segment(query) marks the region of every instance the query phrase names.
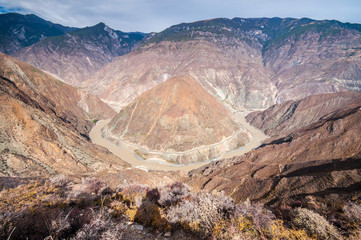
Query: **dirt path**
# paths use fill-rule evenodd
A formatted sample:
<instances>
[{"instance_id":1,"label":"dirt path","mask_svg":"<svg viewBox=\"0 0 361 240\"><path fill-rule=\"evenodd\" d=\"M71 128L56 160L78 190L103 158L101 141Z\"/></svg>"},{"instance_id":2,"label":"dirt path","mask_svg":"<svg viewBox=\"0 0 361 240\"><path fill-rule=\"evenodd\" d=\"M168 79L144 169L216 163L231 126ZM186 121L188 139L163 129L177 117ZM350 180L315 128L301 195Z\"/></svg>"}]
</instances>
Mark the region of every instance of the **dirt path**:
<instances>
[{"instance_id":1,"label":"dirt path","mask_svg":"<svg viewBox=\"0 0 361 240\"><path fill-rule=\"evenodd\" d=\"M117 146L110 141L101 137L101 129L111 120L102 120L97 122L96 126L92 129L89 135L93 143L97 144L106 148L115 155L119 157L130 164L134 167L146 170L157 170L174 171L181 170L187 172L194 169L198 168L210 162L208 161L184 165L177 165L167 164L159 161L143 160L139 157L131 150L124 147ZM257 129L251 126L245 119L245 113L238 112L234 114L237 120L237 121L249 131L250 131L253 136L249 143L242 147L225 153L221 158L227 158L235 156L239 156L259 146L267 137L267 136Z\"/></svg>"}]
</instances>

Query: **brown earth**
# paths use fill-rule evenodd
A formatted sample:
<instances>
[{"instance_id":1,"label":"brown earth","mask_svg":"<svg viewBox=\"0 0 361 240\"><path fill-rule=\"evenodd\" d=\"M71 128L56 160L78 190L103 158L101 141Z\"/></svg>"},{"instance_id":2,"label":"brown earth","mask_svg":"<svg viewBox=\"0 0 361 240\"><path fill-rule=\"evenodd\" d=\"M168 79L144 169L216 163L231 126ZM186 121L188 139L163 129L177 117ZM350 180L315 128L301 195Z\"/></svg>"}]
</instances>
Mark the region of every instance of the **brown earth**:
<instances>
[{"instance_id":1,"label":"brown earth","mask_svg":"<svg viewBox=\"0 0 361 240\"><path fill-rule=\"evenodd\" d=\"M87 135L93 125L92 119L96 119L109 118L115 115L114 111L97 97L92 96L58 80L52 77L38 69L7 55L0 53L0 75L14 83L18 89L22 91L26 96L38 103L46 114L53 114L60 118L65 125L72 128L82 134Z\"/></svg>"},{"instance_id":2,"label":"brown earth","mask_svg":"<svg viewBox=\"0 0 361 240\"><path fill-rule=\"evenodd\" d=\"M86 104L90 98L93 102L88 102L89 114L77 105L82 99L81 95L76 89L49 76L37 69L4 54L0 54L0 96L1 100L0 113L0 151L1 175L22 176L36 176L60 173L71 174L85 174L106 169L113 171L121 169L128 165L99 146L95 146L88 142L87 135L92 125L91 116L111 116L112 110L95 97L91 97L86 94L82 98ZM102 113L98 110L93 111L92 106L102 106Z\"/></svg>"},{"instance_id":3,"label":"brown earth","mask_svg":"<svg viewBox=\"0 0 361 240\"><path fill-rule=\"evenodd\" d=\"M222 160L212 163L190 173L189 184L197 188L209 191L216 190L222 190L237 201L243 201L247 199L263 202L269 204L279 204L283 201L300 198L309 195L328 197L332 195L343 196L349 198L360 193L361 181L361 127L360 123L361 117L360 102L352 106L347 105L340 109L331 113L315 122L292 132L285 137L274 140L240 157Z\"/></svg>"},{"instance_id":4,"label":"brown earth","mask_svg":"<svg viewBox=\"0 0 361 240\"><path fill-rule=\"evenodd\" d=\"M102 170L115 171L123 168L128 165L104 149L91 144L74 129L71 122L67 122L53 114L45 112L50 109L30 97L17 87L15 83L8 79L1 77L0 100L1 98L0 115L0 175L5 176L46 176L60 173L72 175L85 175Z\"/></svg>"}]
</instances>

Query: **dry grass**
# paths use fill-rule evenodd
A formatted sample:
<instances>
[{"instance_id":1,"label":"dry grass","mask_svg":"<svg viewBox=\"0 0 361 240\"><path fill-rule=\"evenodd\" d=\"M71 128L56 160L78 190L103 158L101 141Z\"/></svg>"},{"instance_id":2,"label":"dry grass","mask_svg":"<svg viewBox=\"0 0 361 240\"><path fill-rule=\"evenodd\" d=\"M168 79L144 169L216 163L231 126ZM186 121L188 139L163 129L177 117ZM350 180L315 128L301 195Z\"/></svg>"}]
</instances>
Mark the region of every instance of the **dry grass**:
<instances>
[{"instance_id":1,"label":"dry grass","mask_svg":"<svg viewBox=\"0 0 361 240\"><path fill-rule=\"evenodd\" d=\"M320 203L314 198L311 205L306 200L303 206L310 206L313 210L301 208L288 209L289 215L284 221L274 215L271 211L261 204L247 201L243 203L235 204L233 200L222 194L211 194L202 192L194 193L184 184L178 183L152 189L147 186L139 185L124 185L115 190L108 187L103 183L94 178L84 179L79 183L74 183L71 178L64 176L59 176L46 180L31 180L14 184L14 188L3 189L0 195L0 239L6 239L10 234L13 239L113 239L122 238L128 222L136 222L151 230L160 232L177 231L187 232L196 239L273 239L277 240L286 239L360 239L361 234L360 217L361 206L354 202L348 202L342 206ZM327 206L334 206L338 209L328 209Z\"/></svg>"}]
</instances>

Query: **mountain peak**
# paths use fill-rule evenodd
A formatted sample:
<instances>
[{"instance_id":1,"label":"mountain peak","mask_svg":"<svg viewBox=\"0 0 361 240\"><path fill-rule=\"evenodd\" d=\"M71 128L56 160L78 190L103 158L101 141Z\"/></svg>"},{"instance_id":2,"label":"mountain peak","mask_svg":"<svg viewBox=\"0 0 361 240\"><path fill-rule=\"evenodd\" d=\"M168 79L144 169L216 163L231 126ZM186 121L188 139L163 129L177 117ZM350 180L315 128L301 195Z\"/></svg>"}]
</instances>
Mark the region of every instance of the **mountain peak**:
<instances>
[{"instance_id":1,"label":"mountain peak","mask_svg":"<svg viewBox=\"0 0 361 240\"><path fill-rule=\"evenodd\" d=\"M183 152L210 145L218 145L213 148L206 149L201 152L194 151L194 156L174 156L173 161L184 163L185 162L199 161L203 159L208 159L219 156L225 151L235 148L239 144L244 144L248 139L248 135L243 135L233 134L238 132L240 128L232 119L231 115L223 105L206 91L195 79L187 75L171 78L139 96L129 105L121 110L118 115L114 117L108 125L111 135L121 138L126 141L136 144L141 148L169 153L179 152ZM224 142L222 140L231 139Z\"/></svg>"},{"instance_id":2,"label":"mountain peak","mask_svg":"<svg viewBox=\"0 0 361 240\"><path fill-rule=\"evenodd\" d=\"M99 22L99 23L93 26L94 27L102 27L102 28L106 26L108 26L103 22Z\"/></svg>"}]
</instances>

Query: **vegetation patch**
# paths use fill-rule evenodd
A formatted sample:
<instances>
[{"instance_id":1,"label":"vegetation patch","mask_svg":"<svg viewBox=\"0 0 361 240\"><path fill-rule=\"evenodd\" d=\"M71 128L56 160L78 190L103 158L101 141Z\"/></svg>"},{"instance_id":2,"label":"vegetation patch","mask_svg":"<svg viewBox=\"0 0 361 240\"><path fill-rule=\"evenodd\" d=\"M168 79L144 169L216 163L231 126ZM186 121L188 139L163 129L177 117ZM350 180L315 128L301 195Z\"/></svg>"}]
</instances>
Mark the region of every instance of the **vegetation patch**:
<instances>
[{"instance_id":1,"label":"vegetation patch","mask_svg":"<svg viewBox=\"0 0 361 240\"><path fill-rule=\"evenodd\" d=\"M149 239L155 239L161 233L169 235L180 231L191 239L325 239L359 239L361 226L361 207L358 201L346 202L324 202L311 196L301 203L302 207L297 207L285 206L271 209L259 203L253 203L249 201L237 204L230 198L221 193L192 192L190 188L184 184L179 182L157 188L152 188L142 185L121 185L116 189L112 189L102 182L95 178L88 178L78 181L64 175L60 175L49 179L40 179L30 180L24 179L2 178L2 190L0 194L0 239L25 239L127 239L135 234L142 234Z\"/></svg>"}]
</instances>

